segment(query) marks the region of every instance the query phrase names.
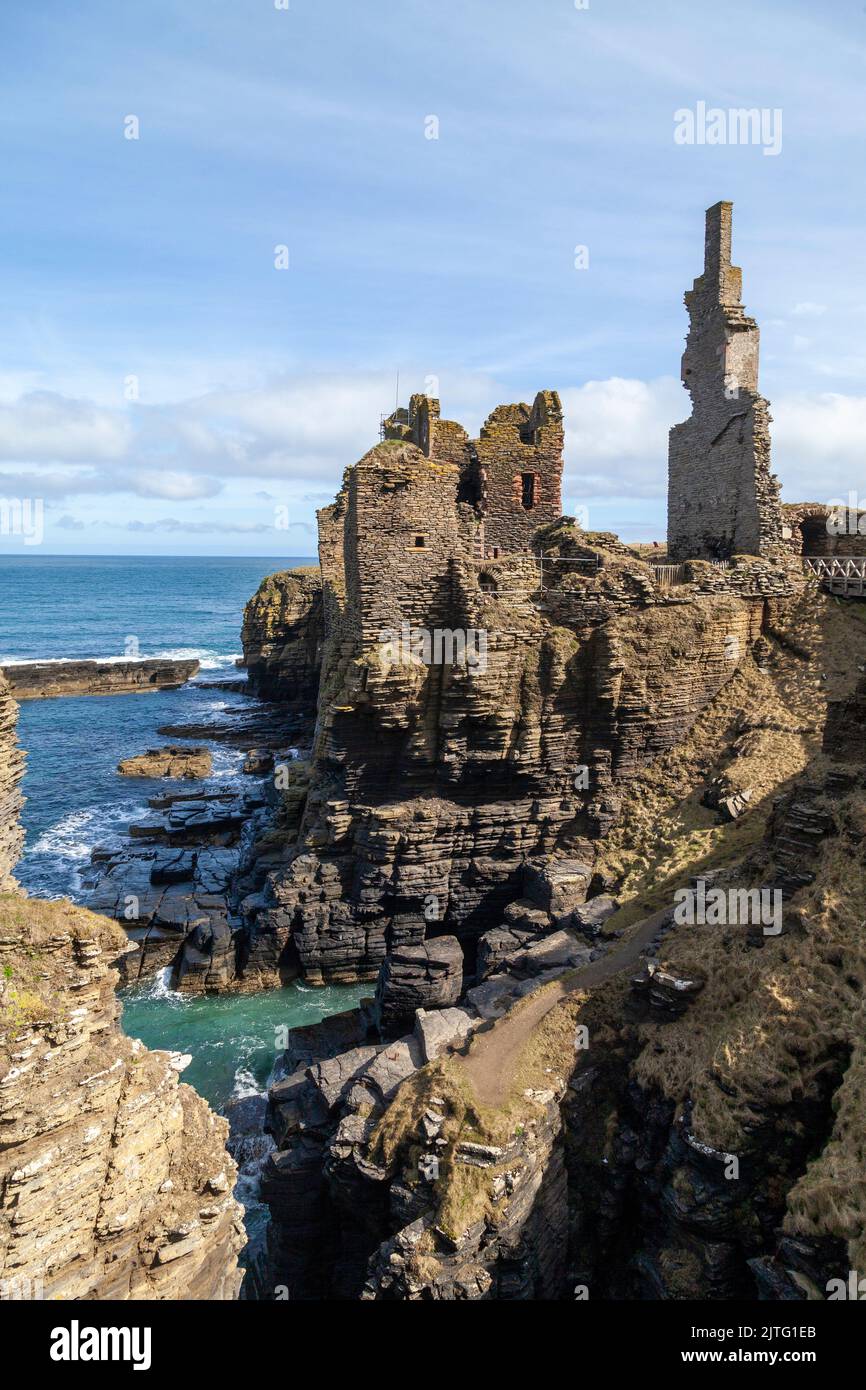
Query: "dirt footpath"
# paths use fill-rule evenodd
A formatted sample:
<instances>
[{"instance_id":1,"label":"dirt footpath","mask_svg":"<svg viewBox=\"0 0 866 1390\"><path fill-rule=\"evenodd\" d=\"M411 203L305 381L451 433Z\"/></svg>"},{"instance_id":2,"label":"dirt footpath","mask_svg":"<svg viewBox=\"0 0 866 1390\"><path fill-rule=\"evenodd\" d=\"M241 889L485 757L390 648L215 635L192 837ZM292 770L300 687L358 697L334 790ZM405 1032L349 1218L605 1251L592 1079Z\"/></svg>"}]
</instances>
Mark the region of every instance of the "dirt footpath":
<instances>
[{"instance_id":1,"label":"dirt footpath","mask_svg":"<svg viewBox=\"0 0 866 1390\"><path fill-rule=\"evenodd\" d=\"M495 1108L503 1104L507 1098L520 1054L537 1025L553 1007L570 994L591 989L620 973L634 968L670 913L670 908L666 907L640 923L630 936L612 951L541 992L522 1006L496 1022L493 1027L476 1034L467 1053L461 1060L478 1102L485 1107Z\"/></svg>"}]
</instances>

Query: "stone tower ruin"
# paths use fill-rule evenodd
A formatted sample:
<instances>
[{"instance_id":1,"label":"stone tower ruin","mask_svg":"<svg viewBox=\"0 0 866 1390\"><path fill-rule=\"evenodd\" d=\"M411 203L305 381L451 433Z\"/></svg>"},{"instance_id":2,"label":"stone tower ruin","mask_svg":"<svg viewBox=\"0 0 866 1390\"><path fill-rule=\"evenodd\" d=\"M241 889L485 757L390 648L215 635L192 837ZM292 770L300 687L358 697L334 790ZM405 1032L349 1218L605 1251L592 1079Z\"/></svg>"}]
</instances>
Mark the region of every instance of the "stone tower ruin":
<instances>
[{"instance_id":1,"label":"stone tower ruin","mask_svg":"<svg viewBox=\"0 0 866 1390\"><path fill-rule=\"evenodd\" d=\"M693 403L691 417L671 430L669 440L668 553L674 563L690 559L725 559L734 554L766 555L777 553L781 544L782 523L778 481L770 470L769 407L758 391L759 329L754 319L746 315L741 300L741 270L731 264L732 203L720 201L706 212L704 271L684 298L691 320L680 374Z\"/></svg>"}]
</instances>

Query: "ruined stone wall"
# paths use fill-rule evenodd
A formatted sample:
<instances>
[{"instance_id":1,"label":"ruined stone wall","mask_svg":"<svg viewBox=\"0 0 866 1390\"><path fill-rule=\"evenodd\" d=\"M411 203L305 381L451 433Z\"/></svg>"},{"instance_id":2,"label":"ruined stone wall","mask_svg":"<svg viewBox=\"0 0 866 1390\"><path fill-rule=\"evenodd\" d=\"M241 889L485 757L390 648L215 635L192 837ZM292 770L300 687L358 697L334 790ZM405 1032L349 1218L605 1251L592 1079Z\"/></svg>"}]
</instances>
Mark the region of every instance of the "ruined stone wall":
<instances>
[{"instance_id":1,"label":"ruined stone wall","mask_svg":"<svg viewBox=\"0 0 866 1390\"><path fill-rule=\"evenodd\" d=\"M452 565L455 559L471 554L473 528L471 516L459 510L456 500L460 472L454 464L427 457L416 446L385 443L368 453L350 474L349 500L352 534L346 549L346 572L349 609L356 615L363 649L380 644L383 629L397 629L402 621L430 628L450 626L452 604Z\"/></svg>"},{"instance_id":2,"label":"ruined stone wall","mask_svg":"<svg viewBox=\"0 0 866 1390\"><path fill-rule=\"evenodd\" d=\"M24 757L16 742L17 705L9 693L5 679L0 671L0 891L7 891L14 883L12 873L23 848L24 836L19 817L23 801L19 785L24 765Z\"/></svg>"},{"instance_id":3,"label":"ruined stone wall","mask_svg":"<svg viewBox=\"0 0 866 1390\"><path fill-rule=\"evenodd\" d=\"M693 558L727 558L734 554L773 554L781 546L781 517L778 482L770 470L769 406L758 391L758 326L741 304L741 270L731 265L731 203L719 203L707 211L704 272L684 298L691 318L681 376L693 402L691 419L671 429L669 448L668 550L671 563Z\"/></svg>"},{"instance_id":4,"label":"ruined stone wall","mask_svg":"<svg viewBox=\"0 0 866 1390\"><path fill-rule=\"evenodd\" d=\"M429 458L456 464L462 470L469 466L472 456L471 442L465 429L457 422L441 418L440 401L419 392L411 397L408 410L399 408L383 422L384 439L413 444Z\"/></svg>"},{"instance_id":5,"label":"ruined stone wall","mask_svg":"<svg viewBox=\"0 0 866 1390\"><path fill-rule=\"evenodd\" d=\"M459 471L457 498L473 506L482 525L478 548L492 557L531 550L537 529L557 521L561 514L561 481L564 432L561 405L556 391L539 392L532 406L522 403L498 406L486 420L478 440L472 440L458 423L441 419L439 401L420 394L412 396L408 410L399 409L383 423L385 439L413 444L432 460L455 464Z\"/></svg>"},{"instance_id":6,"label":"ruined stone wall","mask_svg":"<svg viewBox=\"0 0 866 1390\"><path fill-rule=\"evenodd\" d=\"M535 530L559 519L562 513L561 492L562 454L564 436L561 406L556 392L539 392L531 409L527 404L499 407L488 418L474 447L480 510L484 518L484 541L487 552L508 554L532 549Z\"/></svg>"}]
</instances>

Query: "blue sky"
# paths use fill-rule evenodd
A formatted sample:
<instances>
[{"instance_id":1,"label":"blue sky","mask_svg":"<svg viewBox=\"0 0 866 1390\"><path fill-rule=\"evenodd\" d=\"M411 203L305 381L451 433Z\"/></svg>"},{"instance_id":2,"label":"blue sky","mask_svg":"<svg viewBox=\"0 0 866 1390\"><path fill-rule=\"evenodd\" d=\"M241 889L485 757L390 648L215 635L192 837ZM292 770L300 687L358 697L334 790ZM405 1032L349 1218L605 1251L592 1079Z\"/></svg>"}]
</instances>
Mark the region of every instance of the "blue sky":
<instances>
[{"instance_id":1,"label":"blue sky","mask_svg":"<svg viewBox=\"0 0 866 1390\"><path fill-rule=\"evenodd\" d=\"M864 491L866 279L863 274L866 4L755 0L718 5L638 0L456 0L291 0L287 11L268 0L148 0L147 4L49 1L0 11L3 296L0 344L0 496L45 498L45 550L60 553L312 554L315 508L331 498L345 468L376 441L379 416L412 391L437 386L444 414L476 430L497 403L560 390L568 424L565 505L631 540L664 536L666 430L689 411L678 377L686 320L681 295L701 269L704 208L723 197L734 200L734 260L744 268L744 300L762 327L762 386L774 415L774 463L788 500ZM758 145L676 145L673 112L697 105L781 109L782 150L770 156ZM3 551L25 549L23 536L0 535ZM575 270L575 246L588 247L589 268ZM288 247L289 269L275 269L275 246ZM127 117L137 117L139 139L126 139Z\"/></svg>"}]
</instances>

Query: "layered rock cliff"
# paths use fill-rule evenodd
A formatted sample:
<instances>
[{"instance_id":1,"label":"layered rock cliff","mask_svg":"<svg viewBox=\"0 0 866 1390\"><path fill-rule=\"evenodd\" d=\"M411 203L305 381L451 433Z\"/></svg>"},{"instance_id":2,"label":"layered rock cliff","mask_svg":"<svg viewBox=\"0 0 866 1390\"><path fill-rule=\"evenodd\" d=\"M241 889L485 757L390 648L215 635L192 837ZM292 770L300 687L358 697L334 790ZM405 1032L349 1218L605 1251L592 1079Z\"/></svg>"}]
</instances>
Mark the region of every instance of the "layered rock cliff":
<instances>
[{"instance_id":1,"label":"layered rock cliff","mask_svg":"<svg viewBox=\"0 0 866 1390\"><path fill-rule=\"evenodd\" d=\"M418 619L405 639L385 610L397 579L379 576L369 590L385 604L372 630L357 627L345 590L326 580L326 604L333 606L325 647L311 780L296 855L287 870L274 875L254 932L272 938L274 953L295 952L301 971L312 981L375 979L389 949L418 944L428 935L455 934L472 960L478 935L500 924L505 905L520 895L520 874L527 859L556 852L592 861L596 839L615 821L623 788L638 771L685 737L700 712L751 655L774 602L794 594L802 582L791 568L741 557L726 570L699 563L689 567L690 582L669 590L659 586L649 565L607 536L589 540L565 523L542 534L543 560L518 556L455 564L451 583L433 606L428 588L417 594ZM484 634L483 662L437 659L411 649L411 633ZM393 445L368 455L372 468L395 469Z\"/></svg>"},{"instance_id":2,"label":"layered rock cliff","mask_svg":"<svg viewBox=\"0 0 866 1390\"><path fill-rule=\"evenodd\" d=\"M345 1296L381 1299L570 1298L817 1298L863 1262L863 923L866 752L856 719L862 704L866 633L854 607L841 608L811 588L760 602L759 620L731 673L648 754L637 711L683 687L662 685L678 652L695 650L695 591L675 595L668 646L659 644L657 607L618 629L621 691L629 691L630 777L610 780L601 814L590 810L591 864L554 855L525 863L501 926L482 938L485 980L445 1008L421 1009L393 1042L375 1037L363 1013L292 1034L283 1077L271 1092L271 1127L279 1142L266 1174L273 1268L297 1297ZM781 893L779 929L759 917L680 924L673 915L674 893L698 880L735 894L759 890ZM708 566L694 569L693 583L731 603L738 579ZM712 602L704 610L732 637L739 608ZM748 583L772 588L780 574L751 565ZM706 668L713 644L704 640L698 665Z\"/></svg>"},{"instance_id":3,"label":"layered rock cliff","mask_svg":"<svg viewBox=\"0 0 866 1390\"><path fill-rule=\"evenodd\" d=\"M245 665L252 691L261 698L286 703L300 703L315 707L321 661L321 646L323 638L322 587L318 566L277 573L265 578L245 609L241 634Z\"/></svg>"},{"instance_id":4,"label":"layered rock cliff","mask_svg":"<svg viewBox=\"0 0 866 1390\"><path fill-rule=\"evenodd\" d=\"M24 757L16 742L17 707L0 670L0 893L14 887L13 870L23 848L24 836L19 817L22 804L20 782L24 766Z\"/></svg>"},{"instance_id":5,"label":"layered rock cliff","mask_svg":"<svg viewBox=\"0 0 866 1390\"><path fill-rule=\"evenodd\" d=\"M0 1286L5 1296L74 1299L232 1299L242 1282L236 1258L245 1241L241 1208L231 1194L237 1171L225 1148L228 1127L178 1075L183 1060L168 1052L153 1052L121 1032L113 960L125 947L125 935L117 925L66 902L44 903L8 893L0 898Z\"/></svg>"}]
</instances>

